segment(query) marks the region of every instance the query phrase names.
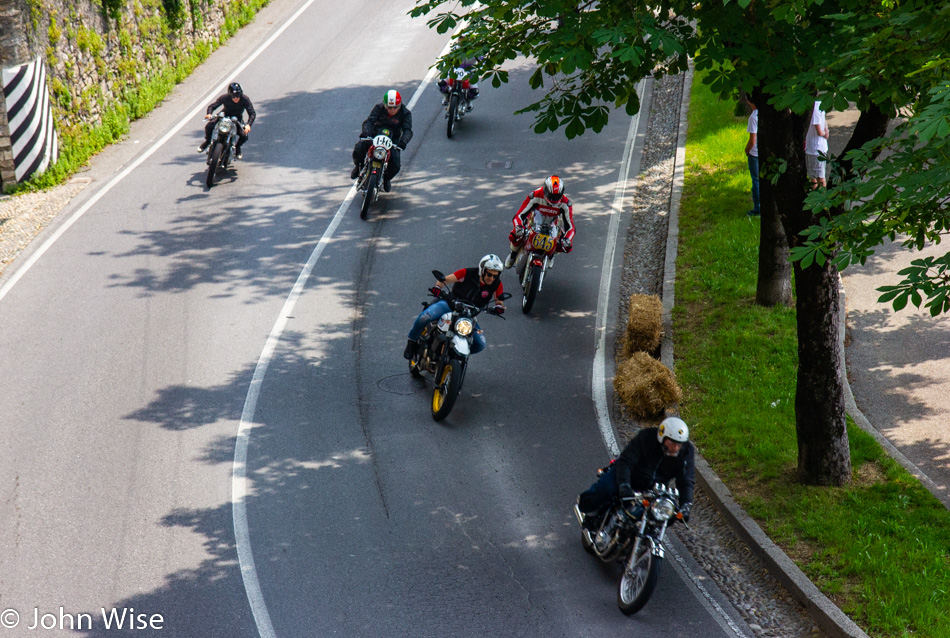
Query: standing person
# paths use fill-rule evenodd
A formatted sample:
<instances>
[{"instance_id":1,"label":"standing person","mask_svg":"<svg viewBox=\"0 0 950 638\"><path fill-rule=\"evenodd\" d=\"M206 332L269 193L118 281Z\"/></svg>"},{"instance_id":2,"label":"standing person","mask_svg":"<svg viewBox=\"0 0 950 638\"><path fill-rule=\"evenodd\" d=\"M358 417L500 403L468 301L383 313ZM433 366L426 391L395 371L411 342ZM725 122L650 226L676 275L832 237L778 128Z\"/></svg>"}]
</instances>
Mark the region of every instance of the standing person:
<instances>
[{"instance_id":1,"label":"standing person","mask_svg":"<svg viewBox=\"0 0 950 638\"><path fill-rule=\"evenodd\" d=\"M695 448L689 440L689 429L685 422L676 417L668 417L661 422L659 428L643 428L630 440L614 463L600 477L592 486L578 497L578 508L585 515L583 525L589 529L598 527L612 502L618 498L625 499L633 497L635 491L645 491L658 482L665 484L675 479L679 497L679 509L683 515L684 522L688 522L695 482Z\"/></svg>"},{"instance_id":2,"label":"standing person","mask_svg":"<svg viewBox=\"0 0 950 638\"><path fill-rule=\"evenodd\" d=\"M758 111L756 106L749 97L747 101L752 110L748 118L747 131L750 135L745 148L752 184L752 189L753 209L747 212L747 216L760 216L759 177L759 162L757 146L758 120Z\"/></svg>"},{"instance_id":3,"label":"standing person","mask_svg":"<svg viewBox=\"0 0 950 638\"><path fill-rule=\"evenodd\" d=\"M531 214L536 213L548 218L554 218L560 230L560 234L556 252L571 253L575 230L573 220L572 204L566 195L564 182L555 174L545 180L543 187L531 192L526 198L512 219L513 228L509 235L511 252L504 264L504 268L511 268L525 242Z\"/></svg>"},{"instance_id":4,"label":"standing person","mask_svg":"<svg viewBox=\"0 0 950 638\"><path fill-rule=\"evenodd\" d=\"M218 107L223 107L223 116L228 117L236 116L243 125L238 131L238 140L235 150L235 159L242 159L241 147L247 141L252 125L256 118L256 113L249 97L243 93L243 89L239 83L233 82L228 85L227 93L218 97L213 103L208 106L205 118L208 122L205 127L205 140L197 149L198 154L205 152L210 143L212 134L216 123L212 118L213 113ZM248 118L247 123L243 123L243 115L246 110Z\"/></svg>"},{"instance_id":5,"label":"standing person","mask_svg":"<svg viewBox=\"0 0 950 638\"><path fill-rule=\"evenodd\" d=\"M805 138L806 172L814 189L820 186L825 188L827 184L826 175L826 161L822 160L820 156L826 156L828 151L829 130L827 125L825 112L820 107L820 101L815 101L810 122Z\"/></svg>"},{"instance_id":6,"label":"standing person","mask_svg":"<svg viewBox=\"0 0 950 638\"><path fill-rule=\"evenodd\" d=\"M391 156L384 175L383 190L387 192L391 191L391 180L401 169L401 153L413 136L411 112L403 105L400 93L395 90L390 90L385 93L383 102L376 104L367 118L362 124L361 137L366 138L374 137L387 128L396 147L392 149ZM372 141L360 139L353 149L353 168L350 175L351 179L357 179Z\"/></svg>"},{"instance_id":7,"label":"standing person","mask_svg":"<svg viewBox=\"0 0 950 638\"><path fill-rule=\"evenodd\" d=\"M490 303L494 304L489 312L498 315L504 314L504 301L500 298L503 293L503 286L500 280L500 276L503 266L499 256L492 254L487 254L480 260L477 268L462 268L445 277L444 283L439 281L432 289L433 294L438 294L447 286L452 286L451 293L455 298L483 309ZM449 302L441 299L426 307L417 317L408 334L408 341L403 355L405 359L412 360L418 351L420 337L425 326L450 310ZM488 344L476 320L474 327L471 354L475 354L483 350Z\"/></svg>"}]
</instances>

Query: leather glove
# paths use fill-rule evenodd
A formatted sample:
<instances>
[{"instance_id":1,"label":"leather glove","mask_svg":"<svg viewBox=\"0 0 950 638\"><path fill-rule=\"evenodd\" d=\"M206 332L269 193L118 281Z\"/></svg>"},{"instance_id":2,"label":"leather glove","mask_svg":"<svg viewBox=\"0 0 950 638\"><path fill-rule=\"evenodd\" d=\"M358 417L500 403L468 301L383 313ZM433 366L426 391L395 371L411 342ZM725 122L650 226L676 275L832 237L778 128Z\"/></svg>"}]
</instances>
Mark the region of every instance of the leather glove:
<instances>
[{"instance_id":1,"label":"leather glove","mask_svg":"<svg viewBox=\"0 0 950 638\"><path fill-rule=\"evenodd\" d=\"M430 293L435 297L441 297L443 290L440 286L432 286L434 287L430 288Z\"/></svg>"},{"instance_id":2,"label":"leather glove","mask_svg":"<svg viewBox=\"0 0 950 638\"><path fill-rule=\"evenodd\" d=\"M563 252L570 252L572 248L572 243L570 239L565 239L560 240L560 245Z\"/></svg>"},{"instance_id":3,"label":"leather glove","mask_svg":"<svg viewBox=\"0 0 950 638\"><path fill-rule=\"evenodd\" d=\"M684 523L688 523L690 518L691 503L686 503L680 508L680 512L682 516L682 520Z\"/></svg>"},{"instance_id":4,"label":"leather glove","mask_svg":"<svg viewBox=\"0 0 950 638\"><path fill-rule=\"evenodd\" d=\"M635 498L634 491L629 483L622 483L618 489L620 498L623 500L627 500Z\"/></svg>"}]
</instances>

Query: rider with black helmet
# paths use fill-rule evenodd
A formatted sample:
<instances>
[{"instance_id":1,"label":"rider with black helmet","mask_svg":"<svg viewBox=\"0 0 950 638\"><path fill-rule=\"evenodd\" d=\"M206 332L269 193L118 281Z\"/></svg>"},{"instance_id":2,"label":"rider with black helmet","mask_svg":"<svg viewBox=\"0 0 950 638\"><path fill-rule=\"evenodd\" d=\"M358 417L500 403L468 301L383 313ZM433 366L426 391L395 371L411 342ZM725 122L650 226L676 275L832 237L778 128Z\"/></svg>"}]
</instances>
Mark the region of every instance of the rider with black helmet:
<instances>
[{"instance_id":1,"label":"rider with black helmet","mask_svg":"<svg viewBox=\"0 0 950 638\"><path fill-rule=\"evenodd\" d=\"M198 153L204 153L210 143L215 123L211 116L218 107L223 107L223 114L227 117L235 116L245 125L238 129L238 141L236 145L235 154L236 159L242 159L241 148L248 138L251 127L256 117L256 113L250 99L244 93L240 83L232 82L228 87L227 93L218 97L213 103L208 106L205 119L210 121L205 125L205 140L197 149ZM246 110L248 117L246 124L243 121L243 115Z\"/></svg>"}]
</instances>

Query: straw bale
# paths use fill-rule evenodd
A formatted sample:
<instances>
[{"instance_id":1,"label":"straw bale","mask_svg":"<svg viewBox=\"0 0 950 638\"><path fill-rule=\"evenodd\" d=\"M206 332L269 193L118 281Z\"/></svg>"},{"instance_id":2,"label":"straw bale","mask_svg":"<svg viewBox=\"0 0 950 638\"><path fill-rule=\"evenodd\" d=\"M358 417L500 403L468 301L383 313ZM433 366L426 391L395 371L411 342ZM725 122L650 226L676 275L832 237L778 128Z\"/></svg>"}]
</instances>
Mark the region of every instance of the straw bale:
<instances>
[{"instance_id":1,"label":"straw bale","mask_svg":"<svg viewBox=\"0 0 950 638\"><path fill-rule=\"evenodd\" d=\"M643 419L655 418L660 415L668 408L678 403L681 399L681 391L672 373L665 365L643 352L637 352L619 365L614 380L614 386L625 406L634 418Z\"/></svg>"},{"instance_id":2,"label":"straw bale","mask_svg":"<svg viewBox=\"0 0 950 638\"><path fill-rule=\"evenodd\" d=\"M623 352L624 358L628 358L636 352L657 353L661 342L662 330L662 304L658 296L650 295L634 294L630 296L628 322L624 337Z\"/></svg>"}]
</instances>

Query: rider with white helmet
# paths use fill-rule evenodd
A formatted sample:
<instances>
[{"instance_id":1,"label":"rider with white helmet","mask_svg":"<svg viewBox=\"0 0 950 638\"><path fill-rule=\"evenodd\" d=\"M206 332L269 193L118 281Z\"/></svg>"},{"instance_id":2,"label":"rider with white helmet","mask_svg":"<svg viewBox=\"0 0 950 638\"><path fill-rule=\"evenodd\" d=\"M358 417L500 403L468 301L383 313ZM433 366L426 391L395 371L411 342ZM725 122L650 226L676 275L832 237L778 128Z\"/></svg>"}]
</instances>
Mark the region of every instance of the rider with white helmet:
<instances>
[{"instance_id":1,"label":"rider with white helmet","mask_svg":"<svg viewBox=\"0 0 950 638\"><path fill-rule=\"evenodd\" d=\"M431 291L436 294L447 286L451 286L451 292L453 297L481 308L494 304L488 312L501 315L504 311L504 302L499 298L503 293L503 286L500 280L503 264L500 258L494 254L488 254L481 258L477 267L460 269L445 277L444 284L440 281ZM426 307L417 317L408 335L408 340L403 357L410 361L418 350L421 333L427 324L450 310L448 302L440 299ZM476 320L471 353L474 354L486 348L487 342Z\"/></svg>"},{"instance_id":2,"label":"rider with white helmet","mask_svg":"<svg viewBox=\"0 0 950 638\"><path fill-rule=\"evenodd\" d=\"M631 498L636 491L648 490L657 482L664 483L675 480L679 495L679 508L683 515L683 520L688 522L695 481L695 447L689 440L689 428L681 418L669 417L663 420L658 428L642 428L625 447L616 461L589 489L581 494L578 500L579 509L585 514L585 526L596 526L612 501L617 498Z\"/></svg>"}]
</instances>

